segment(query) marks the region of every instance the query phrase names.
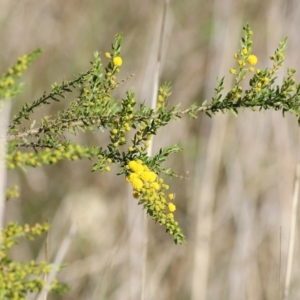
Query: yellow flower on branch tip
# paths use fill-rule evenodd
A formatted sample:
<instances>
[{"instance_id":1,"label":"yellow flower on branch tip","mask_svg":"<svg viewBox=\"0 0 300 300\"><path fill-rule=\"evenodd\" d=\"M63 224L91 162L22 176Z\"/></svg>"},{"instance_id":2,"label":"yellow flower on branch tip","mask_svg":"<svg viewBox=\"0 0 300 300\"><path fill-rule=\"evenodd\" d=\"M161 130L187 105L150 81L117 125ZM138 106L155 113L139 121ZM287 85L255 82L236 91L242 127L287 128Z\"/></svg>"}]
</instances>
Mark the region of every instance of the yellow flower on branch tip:
<instances>
[{"instance_id":1,"label":"yellow flower on branch tip","mask_svg":"<svg viewBox=\"0 0 300 300\"><path fill-rule=\"evenodd\" d=\"M252 67L250 67L249 70L250 72L254 72L256 70Z\"/></svg>"},{"instance_id":2,"label":"yellow flower on branch tip","mask_svg":"<svg viewBox=\"0 0 300 300\"><path fill-rule=\"evenodd\" d=\"M237 73L236 69L232 68L231 68L229 72L232 74L236 74Z\"/></svg>"},{"instance_id":3,"label":"yellow flower on branch tip","mask_svg":"<svg viewBox=\"0 0 300 300\"><path fill-rule=\"evenodd\" d=\"M258 59L257 58L255 55L249 55L248 59L247 57L247 62L252 65L258 64L257 63Z\"/></svg>"},{"instance_id":4,"label":"yellow flower on branch tip","mask_svg":"<svg viewBox=\"0 0 300 300\"><path fill-rule=\"evenodd\" d=\"M111 54L108 52L106 52L105 55L107 58L111 58Z\"/></svg>"},{"instance_id":5,"label":"yellow flower on branch tip","mask_svg":"<svg viewBox=\"0 0 300 300\"><path fill-rule=\"evenodd\" d=\"M122 65L122 58L118 56L113 58L113 62L114 66L118 67Z\"/></svg>"}]
</instances>

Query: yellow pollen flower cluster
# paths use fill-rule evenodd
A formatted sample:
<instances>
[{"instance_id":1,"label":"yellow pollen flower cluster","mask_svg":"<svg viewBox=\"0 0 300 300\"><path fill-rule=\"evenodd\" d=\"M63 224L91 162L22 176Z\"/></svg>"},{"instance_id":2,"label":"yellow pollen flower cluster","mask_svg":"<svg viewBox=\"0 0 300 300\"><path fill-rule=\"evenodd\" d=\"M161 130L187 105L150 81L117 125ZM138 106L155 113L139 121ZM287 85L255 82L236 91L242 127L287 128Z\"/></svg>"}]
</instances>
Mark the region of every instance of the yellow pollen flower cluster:
<instances>
[{"instance_id":1,"label":"yellow pollen flower cluster","mask_svg":"<svg viewBox=\"0 0 300 300\"><path fill-rule=\"evenodd\" d=\"M130 161L127 166L127 167L130 171L131 172L127 178L127 181L131 183L135 194L135 192L140 192L142 188L147 186L149 188L156 189L159 187L153 184L155 184L159 185L155 182L157 176L154 172L150 171L148 167L145 165L143 165L141 160L136 160L138 161Z\"/></svg>"},{"instance_id":2,"label":"yellow pollen flower cluster","mask_svg":"<svg viewBox=\"0 0 300 300\"><path fill-rule=\"evenodd\" d=\"M170 187L163 183L163 179L158 177L156 173L152 171L140 160L133 160L128 162L126 168L128 172L126 179L132 186L133 190L133 196L135 199L139 199L139 204L143 204L148 214L157 222L166 227L166 231L172 235L176 243L183 243L184 237L178 224L174 219L173 213L176 209L176 205L169 201L174 199L174 194L165 195L165 191Z\"/></svg>"}]
</instances>

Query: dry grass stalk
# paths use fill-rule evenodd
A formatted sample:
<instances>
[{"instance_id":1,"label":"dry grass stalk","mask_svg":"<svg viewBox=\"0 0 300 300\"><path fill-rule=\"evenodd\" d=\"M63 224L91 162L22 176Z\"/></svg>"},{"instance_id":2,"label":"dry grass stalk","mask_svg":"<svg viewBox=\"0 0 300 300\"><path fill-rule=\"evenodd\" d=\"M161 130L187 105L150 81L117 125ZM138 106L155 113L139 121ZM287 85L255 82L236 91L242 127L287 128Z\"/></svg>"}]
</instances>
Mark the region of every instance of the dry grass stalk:
<instances>
[{"instance_id":1,"label":"dry grass stalk","mask_svg":"<svg viewBox=\"0 0 300 300\"><path fill-rule=\"evenodd\" d=\"M7 176L6 165L6 161L7 141L6 139L8 126L9 124L10 110L11 104L9 100L4 103L4 107L0 107L0 233L2 230L2 228L4 220L4 215L6 196L6 186Z\"/></svg>"},{"instance_id":2,"label":"dry grass stalk","mask_svg":"<svg viewBox=\"0 0 300 300\"><path fill-rule=\"evenodd\" d=\"M164 2L161 26L159 37L159 46L158 51L155 71L153 79L153 86L151 104L151 109L155 109L157 105L157 99L159 83L162 57L163 45L166 19L168 6L169 6L169 0L165 0ZM142 250L143 255L142 256L143 261L142 264L142 270L141 275L142 273L141 292L141 300L145 299L146 272L147 270L147 259L148 247L147 216L145 213L143 216L143 226L144 236ZM147 152L148 156L151 156L153 152L153 137Z\"/></svg>"},{"instance_id":3,"label":"dry grass stalk","mask_svg":"<svg viewBox=\"0 0 300 300\"><path fill-rule=\"evenodd\" d=\"M64 239L61 244L59 248L56 256L53 263L53 268L49 275L48 274L47 280L42 290L39 295L38 295L36 300L42 300L47 299L47 293L48 295L47 287L50 286L53 280L56 276L60 267L70 246L71 242L74 237L76 233L76 227L73 223L67 235Z\"/></svg>"},{"instance_id":4,"label":"dry grass stalk","mask_svg":"<svg viewBox=\"0 0 300 300\"><path fill-rule=\"evenodd\" d=\"M291 213L290 234L288 252L286 273L284 291L284 295L283 299L288 300L289 298L292 269L292 267L294 254L295 234L296 230L297 214L298 203L299 199L300 169L300 163L298 163L296 168L295 179L294 189L293 194L292 209Z\"/></svg>"}]
</instances>

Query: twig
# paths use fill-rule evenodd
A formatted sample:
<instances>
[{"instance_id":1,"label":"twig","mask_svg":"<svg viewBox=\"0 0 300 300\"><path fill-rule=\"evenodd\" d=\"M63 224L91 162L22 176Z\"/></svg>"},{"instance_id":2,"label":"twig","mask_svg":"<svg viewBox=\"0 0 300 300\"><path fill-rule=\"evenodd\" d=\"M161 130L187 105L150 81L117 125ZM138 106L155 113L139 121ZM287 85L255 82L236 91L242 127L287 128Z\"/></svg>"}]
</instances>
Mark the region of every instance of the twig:
<instances>
[{"instance_id":1,"label":"twig","mask_svg":"<svg viewBox=\"0 0 300 300\"><path fill-rule=\"evenodd\" d=\"M26 113L34 111L32 110L37 107L43 103L45 103L50 99L54 99L52 98L58 95L60 98L62 93L53 91L46 95L46 93L39 99L31 103L32 104L25 109ZM91 70L86 71L88 72L82 74L76 79L72 81L66 82L61 85L61 90L65 92L70 92L69 89L70 87L74 87L75 84L81 81L83 77L91 73ZM11 124L10 127L11 128L12 128L19 123L22 118L23 120L23 116L22 115L18 115L20 116L14 117L12 126Z\"/></svg>"},{"instance_id":2,"label":"twig","mask_svg":"<svg viewBox=\"0 0 300 300\"><path fill-rule=\"evenodd\" d=\"M15 140L28 137L34 135L47 132L49 131L49 123L46 128L42 126L32 129L16 134L12 135L8 135L6 139L9 141ZM84 121L80 120L67 120L69 121L62 122L58 124L53 124L56 126L65 126L64 128L72 127L81 126L85 125ZM184 110L176 110L170 113L172 114L172 115L176 117L180 117L187 114L191 112L192 110L191 108L188 108ZM160 116L157 114L153 114L153 115L149 117L149 116L136 115L133 117L133 121L137 121L147 119L147 120L152 119L158 118ZM98 117L91 117L90 120L92 120L94 126L101 124L105 118L106 120L112 116L100 116L102 117L96 116ZM205 106L202 106L197 108L197 110L193 110L193 111L194 113L203 111L207 111L209 107ZM155 107L156 103L154 106Z\"/></svg>"}]
</instances>

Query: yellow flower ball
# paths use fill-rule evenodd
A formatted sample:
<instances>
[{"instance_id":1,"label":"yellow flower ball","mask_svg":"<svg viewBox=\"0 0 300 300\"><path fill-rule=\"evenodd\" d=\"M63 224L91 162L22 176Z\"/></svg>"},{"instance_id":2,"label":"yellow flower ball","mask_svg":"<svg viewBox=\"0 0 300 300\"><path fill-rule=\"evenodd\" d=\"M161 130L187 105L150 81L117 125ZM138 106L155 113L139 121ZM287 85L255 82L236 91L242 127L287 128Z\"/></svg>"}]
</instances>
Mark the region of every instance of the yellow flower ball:
<instances>
[{"instance_id":1,"label":"yellow flower ball","mask_svg":"<svg viewBox=\"0 0 300 300\"><path fill-rule=\"evenodd\" d=\"M254 55L249 55L248 59L247 57L247 62L252 65L253 65L257 64L258 60L256 56Z\"/></svg>"},{"instance_id":2,"label":"yellow flower ball","mask_svg":"<svg viewBox=\"0 0 300 300\"><path fill-rule=\"evenodd\" d=\"M114 66L118 67L122 65L122 58L118 56L113 58L113 62Z\"/></svg>"},{"instance_id":3,"label":"yellow flower ball","mask_svg":"<svg viewBox=\"0 0 300 300\"><path fill-rule=\"evenodd\" d=\"M173 200L175 197L176 196L172 193L168 195L168 198L171 200Z\"/></svg>"},{"instance_id":4,"label":"yellow flower ball","mask_svg":"<svg viewBox=\"0 0 300 300\"><path fill-rule=\"evenodd\" d=\"M139 175L135 173L131 173L128 178L129 178L129 181L132 182L132 180L137 179L135 178L139 178Z\"/></svg>"},{"instance_id":5,"label":"yellow flower ball","mask_svg":"<svg viewBox=\"0 0 300 300\"><path fill-rule=\"evenodd\" d=\"M135 179L131 180L132 186L135 191L138 191L142 189L143 185L142 179L141 181L139 178L133 178Z\"/></svg>"},{"instance_id":6,"label":"yellow flower ball","mask_svg":"<svg viewBox=\"0 0 300 300\"><path fill-rule=\"evenodd\" d=\"M172 213L168 213L170 214L167 214L167 217L170 219L174 219L174 215Z\"/></svg>"},{"instance_id":7,"label":"yellow flower ball","mask_svg":"<svg viewBox=\"0 0 300 300\"><path fill-rule=\"evenodd\" d=\"M176 210L176 206L172 203L169 203L168 206L168 208L170 212L174 212Z\"/></svg>"},{"instance_id":8,"label":"yellow flower ball","mask_svg":"<svg viewBox=\"0 0 300 300\"><path fill-rule=\"evenodd\" d=\"M163 102L164 101L164 97L161 95L158 96L158 101Z\"/></svg>"},{"instance_id":9,"label":"yellow flower ball","mask_svg":"<svg viewBox=\"0 0 300 300\"><path fill-rule=\"evenodd\" d=\"M169 185L165 184L164 183L162 187L164 188L162 189L168 190L169 189Z\"/></svg>"},{"instance_id":10,"label":"yellow flower ball","mask_svg":"<svg viewBox=\"0 0 300 300\"><path fill-rule=\"evenodd\" d=\"M248 51L245 47L242 51L242 53L246 55L248 52Z\"/></svg>"},{"instance_id":11,"label":"yellow flower ball","mask_svg":"<svg viewBox=\"0 0 300 300\"><path fill-rule=\"evenodd\" d=\"M151 183L150 187L155 190L159 190L160 189L160 185L156 182L152 182L154 183Z\"/></svg>"},{"instance_id":12,"label":"yellow flower ball","mask_svg":"<svg viewBox=\"0 0 300 300\"><path fill-rule=\"evenodd\" d=\"M140 178L142 180L145 182L154 182L156 178L156 174L154 172L148 171L143 171L145 172L141 173Z\"/></svg>"},{"instance_id":13,"label":"yellow flower ball","mask_svg":"<svg viewBox=\"0 0 300 300\"><path fill-rule=\"evenodd\" d=\"M156 173L152 172L150 172L148 181L150 182L154 182L155 181L157 177Z\"/></svg>"}]
</instances>

